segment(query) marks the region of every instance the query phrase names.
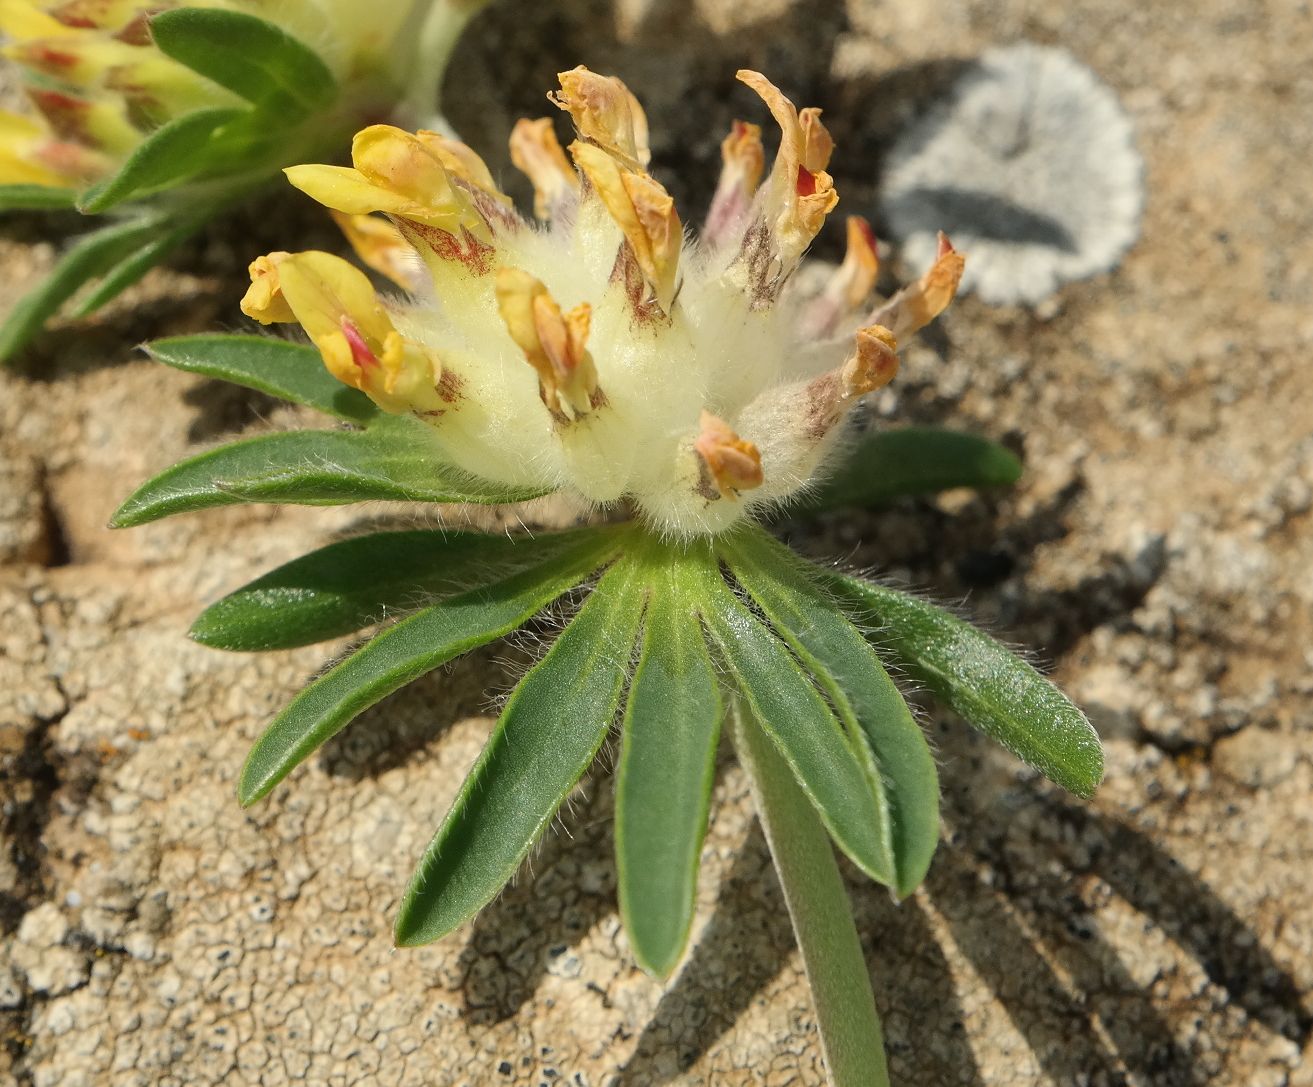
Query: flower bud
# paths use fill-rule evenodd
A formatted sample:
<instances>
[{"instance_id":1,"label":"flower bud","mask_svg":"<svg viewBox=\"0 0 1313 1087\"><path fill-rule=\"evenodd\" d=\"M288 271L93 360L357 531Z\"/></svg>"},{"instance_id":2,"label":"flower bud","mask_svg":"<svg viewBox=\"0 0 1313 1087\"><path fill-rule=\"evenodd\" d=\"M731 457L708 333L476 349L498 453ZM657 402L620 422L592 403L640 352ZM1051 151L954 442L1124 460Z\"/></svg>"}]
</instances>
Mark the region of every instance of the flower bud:
<instances>
[{"instance_id":1,"label":"flower bud","mask_svg":"<svg viewBox=\"0 0 1313 1087\"><path fill-rule=\"evenodd\" d=\"M586 348L592 308L584 302L564 314L542 282L520 269L504 267L497 273L496 294L498 309L509 333L538 375L542 400L555 417L567 422L584 415L605 402L598 387L596 368Z\"/></svg>"},{"instance_id":2,"label":"flower bud","mask_svg":"<svg viewBox=\"0 0 1313 1087\"><path fill-rule=\"evenodd\" d=\"M514 165L529 178L535 192L534 211L537 218L544 220L558 218L566 207L576 199L579 188L579 176L567 159L558 141L550 117L531 120L521 118L514 127L509 140L511 158Z\"/></svg>"},{"instance_id":3,"label":"flower bud","mask_svg":"<svg viewBox=\"0 0 1313 1087\"><path fill-rule=\"evenodd\" d=\"M729 134L721 143L722 170L703 232L703 238L712 244L722 244L741 230L745 222L764 169L764 153L759 126L735 120Z\"/></svg>"},{"instance_id":4,"label":"flower bud","mask_svg":"<svg viewBox=\"0 0 1313 1087\"><path fill-rule=\"evenodd\" d=\"M942 230L938 236L938 254L935 263L917 282L903 289L871 314L870 322L888 326L899 340L903 340L927 325L946 309L954 298L964 270L965 258L954 249Z\"/></svg>"},{"instance_id":5,"label":"flower bud","mask_svg":"<svg viewBox=\"0 0 1313 1087\"><path fill-rule=\"evenodd\" d=\"M700 429L693 448L703 467L704 492L708 498L735 497L742 491L760 487L763 482L761 456L755 444L744 440L724 421L710 412L702 410L699 422Z\"/></svg>"},{"instance_id":6,"label":"flower bud","mask_svg":"<svg viewBox=\"0 0 1313 1087\"><path fill-rule=\"evenodd\" d=\"M570 114L580 137L614 157L625 170L644 174L650 159L647 119L641 105L620 79L597 75L582 65L570 71L559 74L560 92L548 95L549 100Z\"/></svg>"}]
</instances>

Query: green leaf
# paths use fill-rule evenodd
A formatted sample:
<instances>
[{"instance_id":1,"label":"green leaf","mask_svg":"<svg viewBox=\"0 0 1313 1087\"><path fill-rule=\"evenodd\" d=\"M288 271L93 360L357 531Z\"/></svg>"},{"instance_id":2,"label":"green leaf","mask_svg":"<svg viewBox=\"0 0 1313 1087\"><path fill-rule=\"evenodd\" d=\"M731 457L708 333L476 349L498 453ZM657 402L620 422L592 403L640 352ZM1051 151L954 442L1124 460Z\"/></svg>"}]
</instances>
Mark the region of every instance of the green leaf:
<instances>
[{"instance_id":1,"label":"green leaf","mask_svg":"<svg viewBox=\"0 0 1313 1087\"><path fill-rule=\"evenodd\" d=\"M535 496L542 492L512 489L474 478L446 464L429 428L416 420L395 419L363 431L304 430L271 434L235 442L180 462L139 487L115 512L110 527L134 527L169 515L242 502L332 505L375 500L494 503L512 502Z\"/></svg>"},{"instance_id":2,"label":"green leaf","mask_svg":"<svg viewBox=\"0 0 1313 1087\"><path fill-rule=\"evenodd\" d=\"M1103 757L1098 735L1083 714L1052 683L994 639L946 611L907 594L847 576L822 573L826 585L865 618L879 625L870 638L884 656L890 656L913 678L971 724L1061 786L1082 797L1091 797L1103 776Z\"/></svg>"},{"instance_id":3,"label":"green leaf","mask_svg":"<svg viewBox=\"0 0 1313 1087\"><path fill-rule=\"evenodd\" d=\"M613 722L628 669L642 610L642 597L631 581L631 570L625 564L607 573L544 659L518 683L488 742L421 861L407 889L396 921L395 938L398 946L413 946L437 940L469 919L502 889L595 757Z\"/></svg>"},{"instance_id":4,"label":"green leaf","mask_svg":"<svg viewBox=\"0 0 1313 1087\"><path fill-rule=\"evenodd\" d=\"M70 210L74 208L78 194L77 189L65 188L36 184L10 184L0 186L0 212L15 210Z\"/></svg>"},{"instance_id":5,"label":"green leaf","mask_svg":"<svg viewBox=\"0 0 1313 1087\"><path fill-rule=\"evenodd\" d=\"M247 111L231 108L206 108L185 114L158 128L137 147L115 174L87 190L79 201L79 209L88 214L98 214L124 201L175 185L204 173L217 164L236 169L242 160L232 157L238 153L224 131L225 127L243 117Z\"/></svg>"},{"instance_id":6,"label":"green leaf","mask_svg":"<svg viewBox=\"0 0 1313 1087\"><path fill-rule=\"evenodd\" d=\"M662 979L669 976L683 953L692 921L700 850L706 830L721 712L718 681L698 620L696 599L678 579L677 568L666 564L647 579L648 600L637 667L627 702L616 788L615 840L620 911L635 956L640 965Z\"/></svg>"},{"instance_id":7,"label":"green leaf","mask_svg":"<svg viewBox=\"0 0 1313 1087\"><path fill-rule=\"evenodd\" d=\"M331 71L316 51L274 24L246 13L213 9L183 8L153 15L149 24L156 45L162 52L287 123L329 108L337 98L337 83Z\"/></svg>"},{"instance_id":8,"label":"green leaf","mask_svg":"<svg viewBox=\"0 0 1313 1087\"><path fill-rule=\"evenodd\" d=\"M1021 477L1022 464L1010 451L986 439L974 435L931 427L913 427L868 433L859 440L836 473L811 494L802 498L799 508L806 510L881 504L903 496L932 493L956 487L979 487L1011 485Z\"/></svg>"},{"instance_id":9,"label":"green leaf","mask_svg":"<svg viewBox=\"0 0 1313 1087\"><path fill-rule=\"evenodd\" d=\"M855 747L845 729L785 645L738 600L713 566L699 582L700 605L711 636L720 650L723 666L741 693L746 706L771 737L812 802L833 838L855 864L876 881L892 887L897 879L880 803L867 772L867 753Z\"/></svg>"},{"instance_id":10,"label":"green leaf","mask_svg":"<svg viewBox=\"0 0 1313 1087\"><path fill-rule=\"evenodd\" d=\"M161 219L155 215L116 223L80 237L58 262L51 274L18 302L0 330L0 359L7 359L28 342L71 296L85 284L111 269L126 257L139 249L143 242L156 235L161 228Z\"/></svg>"},{"instance_id":11,"label":"green leaf","mask_svg":"<svg viewBox=\"0 0 1313 1087\"><path fill-rule=\"evenodd\" d=\"M734 576L821 685L858 750L869 756L867 774L881 807L896 877L893 887L900 896L910 895L925 875L938 842L938 780L934 759L923 733L871 646L818 585L808 564L759 530L733 538L727 552Z\"/></svg>"},{"instance_id":12,"label":"green leaf","mask_svg":"<svg viewBox=\"0 0 1313 1087\"><path fill-rule=\"evenodd\" d=\"M239 780L238 798L247 807L267 795L290 771L370 706L449 660L517 629L559 596L583 581L613 555L614 541L594 539L506 580L455 596L391 626L312 683L279 714L250 751Z\"/></svg>"},{"instance_id":13,"label":"green leaf","mask_svg":"<svg viewBox=\"0 0 1313 1087\"><path fill-rule=\"evenodd\" d=\"M748 776L761 823L768 842L805 967L830 1082L835 1087L889 1087L881 1026L848 896L824 830L786 764L768 740L761 726L740 710L732 715L736 751Z\"/></svg>"},{"instance_id":14,"label":"green leaf","mask_svg":"<svg viewBox=\"0 0 1313 1087\"><path fill-rule=\"evenodd\" d=\"M201 644L228 650L257 651L290 648L335 638L452 594L503 579L528 566L542 563L583 538L581 531L519 538L471 532L401 531L378 533L336 542L285 564L215 603L197 619L189 634Z\"/></svg>"},{"instance_id":15,"label":"green leaf","mask_svg":"<svg viewBox=\"0 0 1313 1087\"><path fill-rule=\"evenodd\" d=\"M378 409L364 394L343 384L328 372L318 351L311 346L292 343L268 336L208 334L161 339L146 345L151 357L174 368L251 388L293 403L305 405L348 422L363 423L378 417Z\"/></svg>"},{"instance_id":16,"label":"green leaf","mask_svg":"<svg viewBox=\"0 0 1313 1087\"><path fill-rule=\"evenodd\" d=\"M191 217L170 229L163 224L142 244L107 271L99 284L75 307L75 316L82 318L92 314L137 281L202 226L205 218Z\"/></svg>"}]
</instances>

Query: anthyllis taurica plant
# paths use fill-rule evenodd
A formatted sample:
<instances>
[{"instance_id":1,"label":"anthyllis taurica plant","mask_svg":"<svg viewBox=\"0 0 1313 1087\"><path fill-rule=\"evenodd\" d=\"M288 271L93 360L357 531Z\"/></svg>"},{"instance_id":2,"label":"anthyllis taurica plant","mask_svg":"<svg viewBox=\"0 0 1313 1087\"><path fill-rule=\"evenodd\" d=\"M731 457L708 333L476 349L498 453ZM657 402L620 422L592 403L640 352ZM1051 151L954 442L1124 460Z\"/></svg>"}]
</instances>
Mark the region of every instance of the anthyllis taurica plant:
<instances>
[{"instance_id":1,"label":"anthyllis taurica plant","mask_svg":"<svg viewBox=\"0 0 1313 1087\"><path fill-rule=\"evenodd\" d=\"M93 312L139 278L216 214L247 198L288 164L332 153L365 121L386 117L412 125L439 126L437 85L464 22L488 0L290 0L274 5L258 0L216 0L182 3L160 0L0 0L0 33L6 40L2 54L22 72L29 110L0 112L0 209L75 209L106 220L68 249L49 277L23 299L0 329L0 359L15 352L72 296L85 287L74 308L79 317ZM276 7L277 24L261 17Z\"/></svg>"},{"instance_id":2,"label":"anthyllis taurica plant","mask_svg":"<svg viewBox=\"0 0 1313 1087\"><path fill-rule=\"evenodd\" d=\"M265 391L330 415L339 428L264 434L196 456L143 485L116 513L118 526L232 502L344 503L376 499L503 504L559 491L614 515L603 525L516 539L459 531L392 531L339 541L276 570L209 607L192 630L201 643L234 650L272 650L342 636L412 608L310 684L259 738L240 775L239 800L252 805L368 706L456 656L512 632L555 603L571 616L545 654L521 679L406 891L394 932L400 946L434 941L471 919L510 879L615 728L619 730L615 834L620 913L636 960L659 978L671 974L686 947L719 735L726 728L750 781L806 964L831 1077L841 1085L885 1082L882 1040L865 965L831 843L896 896L910 895L924 876L939 837L936 760L885 665L891 665L1067 789L1089 796L1102 776L1100 743L1083 716L1046 679L975 628L917 598L800 559L758 524L785 502L849 502L954 484L1010 481L1017 463L1002 449L961 435L912 430L853 440L846 422L858 400L895 376L898 348L952 299L963 264L946 240L931 271L885 302L872 302L876 252L866 224L849 219L847 257L826 285L806 295L790 277L838 199L826 169L833 146L816 109L798 110L760 73L740 72L782 129L768 177L758 126L737 122L723 145L724 169L700 237L688 235L663 185L650 174L645 114L622 82L576 68L552 97L577 130L567 158L548 119L519 121L511 136L512 158L532 179L541 226L522 220L469 147L437 136L374 125L355 136L352 167L304 165L286 171L293 184L338 213L382 214L361 253L407 288L406 296L381 297L363 272L326 252L273 253L255 260L244 311L261 322L300 323L314 348L257 336L205 336L159 342L151 350L164 363Z\"/></svg>"}]
</instances>

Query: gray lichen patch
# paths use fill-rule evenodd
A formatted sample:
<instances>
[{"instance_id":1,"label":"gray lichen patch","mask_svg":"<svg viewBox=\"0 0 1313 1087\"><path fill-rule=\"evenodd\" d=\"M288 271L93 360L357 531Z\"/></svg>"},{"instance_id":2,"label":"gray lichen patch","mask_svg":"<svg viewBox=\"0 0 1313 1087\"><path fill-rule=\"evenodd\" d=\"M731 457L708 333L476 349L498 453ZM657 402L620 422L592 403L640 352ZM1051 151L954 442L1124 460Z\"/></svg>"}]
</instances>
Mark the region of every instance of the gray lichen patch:
<instances>
[{"instance_id":1,"label":"gray lichen patch","mask_svg":"<svg viewBox=\"0 0 1313 1087\"><path fill-rule=\"evenodd\" d=\"M1131 123L1112 89L1065 50L1023 43L989 50L961 76L945 100L907 129L892 150L882 188L882 214L911 266L920 273L934 261L937 231L943 230L968 257L963 287L991 303L1041 303L1063 284L1112 269L1137 237L1143 202L1142 160L1136 148Z\"/></svg>"}]
</instances>

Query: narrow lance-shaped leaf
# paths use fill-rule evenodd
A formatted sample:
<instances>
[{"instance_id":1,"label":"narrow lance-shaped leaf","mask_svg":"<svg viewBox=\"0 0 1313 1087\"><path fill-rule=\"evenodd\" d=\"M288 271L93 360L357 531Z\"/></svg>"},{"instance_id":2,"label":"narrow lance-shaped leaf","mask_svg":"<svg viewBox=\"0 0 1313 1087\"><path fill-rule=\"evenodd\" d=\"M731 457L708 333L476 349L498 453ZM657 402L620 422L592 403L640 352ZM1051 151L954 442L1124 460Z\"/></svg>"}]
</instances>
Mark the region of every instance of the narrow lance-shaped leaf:
<instances>
[{"instance_id":1,"label":"narrow lance-shaped leaf","mask_svg":"<svg viewBox=\"0 0 1313 1087\"><path fill-rule=\"evenodd\" d=\"M893 886L896 876L882 809L865 768L865 754L854 747L844 728L786 647L736 598L713 565L699 582L700 606L725 667L742 694L745 705L771 737L817 809L830 834L854 863L878 883Z\"/></svg>"},{"instance_id":2,"label":"narrow lance-shaped leaf","mask_svg":"<svg viewBox=\"0 0 1313 1087\"><path fill-rule=\"evenodd\" d=\"M78 190L37 184L10 184L0 186L0 212L14 210L57 210L72 209L75 205Z\"/></svg>"},{"instance_id":3,"label":"narrow lance-shaped leaf","mask_svg":"<svg viewBox=\"0 0 1313 1087\"><path fill-rule=\"evenodd\" d=\"M273 23L243 12L209 9L183 8L154 15L150 23L153 40L162 52L282 120L299 118L331 107L337 95L336 80L327 65L314 50Z\"/></svg>"},{"instance_id":4,"label":"narrow lance-shaped leaf","mask_svg":"<svg viewBox=\"0 0 1313 1087\"><path fill-rule=\"evenodd\" d=\"M515 538L471 532L427 531L384 532L338 541L283 565L213 604L196 621L189 634L204 645L230 650L261 651L297 647L344 635L446 596L501 580L528 566L539 565L589 535L601 535L605 529Z\"/></svg>"},{"instance_id":5,"label":"narrow lance-shaped leaf","mask_svg":"<svg viewBox=\"0 0 1313 1087\"><path fill-rule=\"evenodd\" d=\"M224 127L242 117L244 111L230 108L207 108L183 114L156 130L137 147L116 173L85 192L79 202L80 209L87 214L98 214L128 199L141 196L197 176L216 164L233 165L221 152L225 151Z\"/></svg>"},{"instance_id":6,"label":"narrow lance-shaped leaf","mask_svg":"<svg viewBox=\"0 0 1313 1087\"><path fill-rule=\"evenodd\" d=\"M847 576L825 573L825 584L862 616L880 624L872 639L875 645L967 721L1058 784L1084 798L1092 795L1103 776L1103 757L1098 735L1083 714L1047 679L992 638L948 612L904 593Z\"/></svg>"},{"instance_id":7,"label":"narrow lance-shaped leaf","mask_svg":"<svg viewBox=\"0 0 1313 1087\"><path fill-rule=\"evenodd\" d=\"M877 505L904 496L932 493L956 487L981 487L1010 485L1019 479L1023 468L1016 456L1003 447L979 436L932 427L910 427L870 432L861 437L833 475L800 501L799 509L828 509L837 507Z\"/></svg>"},{"instance_id":8,"label":"narrow lance-shaped leaf","mask_svg":"<svg viewBox=\"0 0 1313 1087\"><path fill-rule=\"evenodd\" d=\"M792 774L759 725L740 709L733 715L735 748L748 776L758 812L780 882L807 975L830 1082L836 1087L889 1087L881 1026L848 896L825 831Z\"/></svg>"},{"instance_id":9,"label":"narrow lance-shaped leaf","mask_svg":"<svg viewBox=\"0 0 1313 1087\"><path fill-rule=\"evenodd\" d=\"M717 677L699 623L696 598L678 576L679 566L668 564L653 570L646 583L648 599L637 665L626 706L616 788L615 838L620 912L637 961L658 977L668 977L684 951L692 919L700 852L706 828L722 710Z\"/></svg>"},{"instance_id":10,"label":"narrow lance-shaped leaf","mask_svg":"<svg viewBox=\"0 0 1313 1087\"><path fill-rule=\"evenodd\" d=\"M134 251L127 254L104 273L103 278L76 306L75 315L80 318L91 315L140 279L153 267L160 262L202 226L205 219L192 216L178 222L161 224L160 228L151 232Z\"/></svg>"},{"instance_id":11,"label":"narrow lance-shaped leaf","mask_svg":"<svg viewBox=\"0 0 1313 1087\"><path fill-rule=\"evenodd\" d=\"M923 733L872 647L818 586L808 563L758 529L735 537L728 550L731 571L820 684L859 748L869 754L873 789L883 804L896 875L894 888L901 897L910 894L923 879L937 845L939 788L934 759Z\"/></svg>"},{"instance_id":12,"label":"narrow lance-shaped leaf","mask_svg":"<svg viewBox=\"0 0 1313 1087\"><path fill-rule=\"evenodd\" d=\"M293 343L268 336L215 334L204 334L156 340L146 346L152 358L174 368L251 388L293 403L302 404L348 422L363 423L374 419L380 412L362 392L343 384L328 372L318 351L309 345Z\"/></svg>"},{"instance_id":13,"label":"narrow lance-shaped leaf","mask_svg":"<svg viewBox=\"0 0 1313 1087\"><path fill-rule=\"evenodd\" d=\"M296 431L266 435L225 445L179 463L144 484L123 503L110 522L112 527L132 527L174 514L243 502L332 505L374 500L498 503L534 498L541 491L517 490L471 477L444 462L425 424L397 420L363 431Z\"/></svg>"},{"instance_id":14,"label":"narrow lance-shaped leaf","mask_svg":"<svg viewBox=\"0 0 1313 1087\"><path fill-rule=\"evenodd\" d=\"M238 788L239 801L246 807L264 797L298 764L370 706L447 661L517 629L564 592L579 584L611 557L613 542L593 540L505 581L452 597L387 629L308 686L275 719L253 747L242 770Z\"/></svg>"},{"instance_id":15,"label":"narrow lance-shaped leaf","mask_svg":"<svg viewBox=\"0 0 1313 1087\"><path fill-rule=\"evenodd\" d=\"M63 256L49 275L17 303L0 330L0 359L7 359L30 340L51 316L86 283L105 273L155 235L161 228L161 220L155 215L117 223L81 237Z\"/></svg>"},{"instance_id":16,"label":"narrow lance-shaped leaf","mask_svg":"<svg viewBox=\"0 0 1313 1087\"><path fill-rule=\"evenodd\" d=\"M613 721L630 662L643 603L625 563L607 573L544 658L517 685L488 742L414 874L396 918L396 944L409 947L439 939L469 919L502 889L595 757Z\"/></svg>"}]
</instances>

